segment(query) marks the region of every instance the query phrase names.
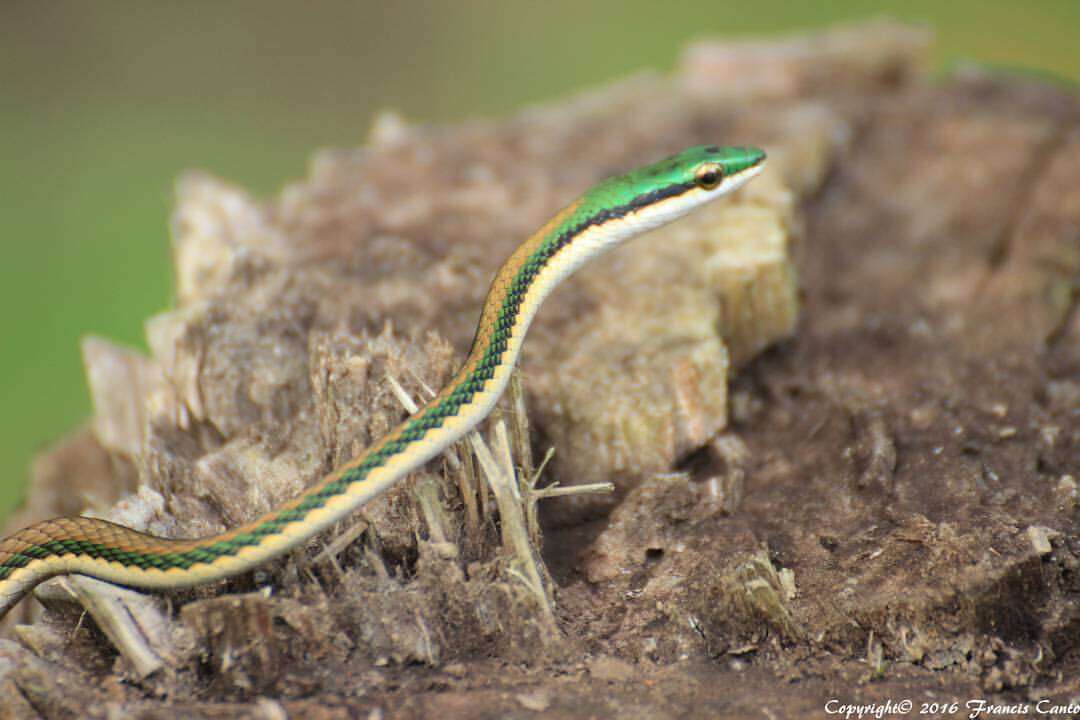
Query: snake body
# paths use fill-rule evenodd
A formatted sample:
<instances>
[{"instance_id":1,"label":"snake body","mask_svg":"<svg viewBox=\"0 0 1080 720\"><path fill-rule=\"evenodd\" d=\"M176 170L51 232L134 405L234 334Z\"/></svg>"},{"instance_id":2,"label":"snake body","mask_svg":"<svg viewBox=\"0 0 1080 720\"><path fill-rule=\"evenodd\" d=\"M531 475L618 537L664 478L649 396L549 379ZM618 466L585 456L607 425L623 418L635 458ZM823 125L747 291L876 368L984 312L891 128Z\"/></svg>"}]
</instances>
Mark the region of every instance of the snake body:
<instances>
[{"instance_id":1,"label":"snake body","mask_svg":"<svg viewBox=\"0 0 1080 720\"><path fill-rule=\"evenodd\" d=\"M699 146L625 174L609 178L590 189L519 246L498 271L487 294L471 349L461 369L432 400L353 460L325 476L295 498L246 525L215 536L197 539L170 539L149 535L108 521L78 517L52 519L27 527L0 542L0 618L37 583L58 574L79 573L129 587L158 590L188 587L243 573L291 550L380 494L458 440L488 415L507 384L529 326L543 300L558 283L588 259L622 241L674 220L695 208L742 185L762 169L766 154L755 147Z\"/></svg>"}]
</instances>

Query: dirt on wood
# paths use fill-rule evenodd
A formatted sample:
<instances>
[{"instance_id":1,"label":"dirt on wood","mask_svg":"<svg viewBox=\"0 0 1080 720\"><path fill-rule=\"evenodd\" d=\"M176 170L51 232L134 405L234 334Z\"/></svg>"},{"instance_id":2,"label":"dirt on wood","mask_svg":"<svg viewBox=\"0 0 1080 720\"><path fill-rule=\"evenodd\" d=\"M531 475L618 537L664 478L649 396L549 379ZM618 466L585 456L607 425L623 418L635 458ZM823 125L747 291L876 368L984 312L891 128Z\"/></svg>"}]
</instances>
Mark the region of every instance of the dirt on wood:
<instances>
[{"instance_id":1,"label":"dirt on wood","mask_svg":"<svg viewBox=\"0 0 1080 720\"><path fill-rule=\"evenodd\" d=\"M418 400L445 381L467 349L488 279L517 243L597 179L695 143L763 144L771 168L729 203L596 262L553 295L525 345L522 385L471 449L460 447L325 536L271 566L217 586L148 599L80 580L51 581L13 614L0 641L0 717L380 718L833 717L842 706L892 702L883 716L968 716L971 702L1067 708L1080 694L1080 100L1075 89L971 67L932 79L924 72L931 38L921 30L879 23L779 41L695 44L671 77L643 76L505 119L426 129L383 115L365 148L320 153L307 177L264 204L215 179L192 174L180 183L174 225L178 307L148 323L150 358L94 340L85 345L95 420L36 463L34 491L15 525L82 510L172 537L210 535L260 515L361 450L404 416L402 393ZM614 493L551 491L612 482Z\"/></svg>"}]
</instances>

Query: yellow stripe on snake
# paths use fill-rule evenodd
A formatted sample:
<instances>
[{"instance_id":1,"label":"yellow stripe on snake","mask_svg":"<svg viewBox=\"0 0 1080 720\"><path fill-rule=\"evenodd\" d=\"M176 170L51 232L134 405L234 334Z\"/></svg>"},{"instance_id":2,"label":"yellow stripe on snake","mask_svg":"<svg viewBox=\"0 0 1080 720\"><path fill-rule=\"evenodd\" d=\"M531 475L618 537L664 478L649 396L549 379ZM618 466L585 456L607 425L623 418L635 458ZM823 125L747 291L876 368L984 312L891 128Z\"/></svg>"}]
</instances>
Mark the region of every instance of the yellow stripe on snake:
<instances>
[{"instance_id":1,"label":"yellow stripe on snake","mask_svg":"<svg viewBox=\"0 0 1080 720\"><path fill-rule=\"evenodd\" d=\"M161 590L188 587L239 574L290 551L386 490L464 436L488 415L507 385L528 328L542 302L558 283L591 257L620 242L667 223L744 184L762 169L766 154L757 148L700 146L595 185L522 244L498 271L487 295L470 352L462 368L436 397L356 458L326 476L292 500L252 522L223 534L199 539L170 539L153 536L96 518L63 518L42 522L22 530L0 542L0 617L37 584L60 573L83 574L130 587Z\"/></svg>"}]
</instances>

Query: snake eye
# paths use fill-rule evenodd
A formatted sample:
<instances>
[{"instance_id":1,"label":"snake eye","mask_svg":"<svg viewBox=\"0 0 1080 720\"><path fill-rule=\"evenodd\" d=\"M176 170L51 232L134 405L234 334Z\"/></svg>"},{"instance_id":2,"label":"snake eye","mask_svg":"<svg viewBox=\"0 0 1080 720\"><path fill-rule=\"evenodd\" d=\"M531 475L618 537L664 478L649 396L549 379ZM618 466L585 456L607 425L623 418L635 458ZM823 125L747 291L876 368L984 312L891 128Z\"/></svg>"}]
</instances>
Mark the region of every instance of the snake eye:
<instances>
[{"instance_id":1,"label":"snake eye","mask_svg":"<svg viewBox=\"0 0 1080 720\"><path fill-rule=\"evenodd\" d=\"M695 181L699 187L705 190L712 190L719 186L723 178L723 171L720 165L713 163L708 163L700 167L695 174Z\"/></svg>"}]
</instances>

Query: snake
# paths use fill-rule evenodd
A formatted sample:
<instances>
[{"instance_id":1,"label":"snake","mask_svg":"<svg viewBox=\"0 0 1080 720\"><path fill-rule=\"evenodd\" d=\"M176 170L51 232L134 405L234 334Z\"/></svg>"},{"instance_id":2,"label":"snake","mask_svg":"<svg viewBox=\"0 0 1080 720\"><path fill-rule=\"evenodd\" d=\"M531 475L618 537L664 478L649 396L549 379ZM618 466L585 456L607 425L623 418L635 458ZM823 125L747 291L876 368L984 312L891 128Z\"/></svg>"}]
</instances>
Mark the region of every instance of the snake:
<instances>
[{"instance_id":1,"label":"snake","mask_svg":"<svg viewBox=\"0 0 1080 720\"><path fill-rule=\"evenodd\" d=\"M0 619L37 584L56 575L77 574L140 590L161 591L193 587L250 571L298 547L381 494L464 437L489 414L507 386L528 329L542 303L555 287L585 262L619 243L671 222L702 205L739 188L763 169L767 154L757 147L705 145L692 147L660 161L605 179L589 189L518 246L497 272L486 295L471 347L461 368L431 400L357 456L310 485L306 490L251 522L220 534L196 539L164 538L98 518L66 517L40 522L20 530L0 542Z\"/></svg>"}]
</instances>

